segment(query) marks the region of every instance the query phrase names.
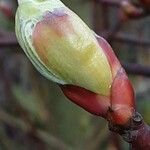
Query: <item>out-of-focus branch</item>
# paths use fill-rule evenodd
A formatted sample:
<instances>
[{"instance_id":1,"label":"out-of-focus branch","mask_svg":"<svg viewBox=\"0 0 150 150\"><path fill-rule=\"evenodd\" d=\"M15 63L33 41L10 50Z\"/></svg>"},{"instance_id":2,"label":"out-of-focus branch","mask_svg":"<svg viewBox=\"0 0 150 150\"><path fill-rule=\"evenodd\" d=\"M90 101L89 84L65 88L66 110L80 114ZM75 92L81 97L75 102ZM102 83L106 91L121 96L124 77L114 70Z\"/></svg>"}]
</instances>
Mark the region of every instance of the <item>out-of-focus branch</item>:
<instances>
[{"instance_id":1,"label":"out-of-focus branch","mask_svg":"<svg viewBox=\"0 0 150 150\"><path fill-rule=\"evenodd\" d=\"M150 45L150 41L149 39L139 38L137 36L133 35L120 32L115 33L113 36L111 33L111 40L114 41L122 43L127 43L133 45L147 46L148 48ZM100 35L106 39L106 40L109 39L110 33L110 31L105 31L98 34Z\"/></svg>"},{"instance_id":2,"label":"out-of-focus branch","mask_svg":"<svg viewBox=\"0 0 150 150\"><path fill-rule=\"evenodd\" d=\"M6 47L19 46L15 35L13 32L9 32L11 33L0 33L0 47Z\"/></svg>"},{"instance_id":3,"label":"out-of-focus branch","mask_svg":"<svg viewBox=\"0 0 150 150\"><path fill-rule=\"evenodd\" d=\"M150 0L139 0L141 3L145 8L150 10Z\"/></svg>"},{"instance_id":4,"label":"out-of-focus branch","mask_svg":"<svg viewBox=\"0 0 150 150\"><path fill-rule=\"evenodd\" d=\"M139 75L141 75L150 77L150 67L138 64L128 63L123 63L123 66L128 74Z\"/></svg>"},{"instance_id":5,"label":"out-of-focus branch","mask_svg":"<svg viewBox=\"0 0 150 150\"><path fill-rule=\"evenodd\" d=\"M120 0L99 0L96 2L102 3L106 5L112 6L115 7L113 6L118 7L120 6Z\"/></svg>"},{"instance_id":6,"label":"out-of-focus branch","mask_svg":"<svg viewBox=\"0 0 150 150\"><path fill-rule=\"evenodd\" d=\"M133 19L137 19L145 17L149 15L150 15L150 11L146 8L148 7L143 7L143 6L139 4L141 3L134 3L129 0L98 0L100 1L96 1L98 2L102 4L102 5L106 5L112 7L117 7L121 9L125 16L130 18Z\"/></svg>"},{"instance_id":7,"label":"out-of-focus branch","mask_svg":"<svg viewBox=\"0 0 150 150\"><path fill-rule=\"evenodd\" d=\"M120 7L122 11L123 15L124 13L124 18L137 19L138 19L148 16L149 14L147 10L140 6L139 7L135 5L128 0L123 0L120 5Z\"/></svg>"}]
</instances>

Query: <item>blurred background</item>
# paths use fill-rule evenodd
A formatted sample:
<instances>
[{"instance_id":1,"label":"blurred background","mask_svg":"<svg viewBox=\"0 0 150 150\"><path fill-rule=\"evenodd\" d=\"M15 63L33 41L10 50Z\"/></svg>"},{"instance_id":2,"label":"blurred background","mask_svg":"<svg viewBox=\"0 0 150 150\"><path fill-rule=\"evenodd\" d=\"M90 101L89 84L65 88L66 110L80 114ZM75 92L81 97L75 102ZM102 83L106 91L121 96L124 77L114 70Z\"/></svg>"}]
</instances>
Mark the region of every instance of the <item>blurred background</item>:
<instances>
[{"instance_id":1,"label":"blurred background","mask_svg":"<svg viewBox=\"0 0 150 150\"><path fill-rule=\"evenodd\" d=\"M14 18L17 6L17 1L13 0L0 0L0 150L128 150L129 146L120 137L109 132L106 121L98 117L91 115L68 100L62 93L58 86L44 78L36 71L19 46L16 39L14 31L15 22ZM66 5L74 11L97 33L109 41L119 59L127 71L135 89L137 105L138 110L143 116L146 122L150 125L150 53L150 26L149 7L144 5L137 0L133 0L124 2L121 0L62 0Z\"/></svg>"}]
</instances>

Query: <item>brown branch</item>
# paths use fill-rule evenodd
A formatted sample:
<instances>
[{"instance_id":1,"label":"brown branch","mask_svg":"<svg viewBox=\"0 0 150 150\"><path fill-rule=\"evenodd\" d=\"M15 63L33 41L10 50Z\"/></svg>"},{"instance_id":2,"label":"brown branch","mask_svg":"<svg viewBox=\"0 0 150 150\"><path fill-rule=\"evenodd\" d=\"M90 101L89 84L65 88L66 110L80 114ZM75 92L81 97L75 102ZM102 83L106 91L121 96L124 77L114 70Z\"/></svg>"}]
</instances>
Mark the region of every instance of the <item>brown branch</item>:
<instances>
[{"instance_id":1,"label":"brown branch","mask_svg":"<svg viewBox=\"0 0 150 150\"><path fill-rule=\"evenodd\" d=\"M107 5L114 7L120 7L120 0L98 0L97 2Z\"/></svg>"},{"instance_id":2,"label":"brown branch","mask_svg":"<svg viewBox=\"0 0 150 150\"><path fill-rule=\"evenodd\" d=\"M106 5L112 7L116 7L121 8L125 15L130 18L133 19L138 19L149 16L150 15L150 11L145 7L144 7L139 3L134 3L129 0L98 0L100 1L96 1L98 2L102 5Z\"/></svg>"},{"instance_id":3,"label":"brown branch","mask_svg":"<svg viewBox=\"0 0 150 150\"><path fill-rule=\"evenodd\" d=\"M150 41L149 39L139 38L137 36L133 35L120 32L116 33L115 35L111 35L111 40L114 41L122 43L127 43L132 45L136 45L136 46L138 45L146 47L149 47L150 45ZM109 35L110 31L105 31L98 34L106 39L106 40L109 39L110 33Z\"/></svg>"},{"instance_id":4,"label":"brown branch","mask_svg":"<svg viewBox=\"0 0 150 150\"><path fill-rule=\"evenodd\" d=\"M110 131L117 133L122 136L124 140L130 144L131 144L131 146L132 150L149 150L150 148L150 128L143 120L142 116L138 113L136 112L132 117L128 123L128 124L120 126L119 125L115 125L110 122L109 123L109 127Z\"/></svg>"},{"instance_id":5,"label":"brown branch","mask_svg":"<svg viewBox=\"0 0 150 150\"><path fill-rule=\"evenodd\" d=\"M150 67L141 65L140 64L128 63L124 63L122 64L128 74L138 75L142 75L145 76L150 77Z\"/></svg>"},{"instance_id":6,"label":"brown branch","mask_svg":"<svg viewBox=\"0 0 150 150\"><path fill-rule=\"evenodd\" d=\"M11 33L0 33L0 47L6 47L19 46L15 35L13 32L9 32Z\"/></svg>"}]
</instances>

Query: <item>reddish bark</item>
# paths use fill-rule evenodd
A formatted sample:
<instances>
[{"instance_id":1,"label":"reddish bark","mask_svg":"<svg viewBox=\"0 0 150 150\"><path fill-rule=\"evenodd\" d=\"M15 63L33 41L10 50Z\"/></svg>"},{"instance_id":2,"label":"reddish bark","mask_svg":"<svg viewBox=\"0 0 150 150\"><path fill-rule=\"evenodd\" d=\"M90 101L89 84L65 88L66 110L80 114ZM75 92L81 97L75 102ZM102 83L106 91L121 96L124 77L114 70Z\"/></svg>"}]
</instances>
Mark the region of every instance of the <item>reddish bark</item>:
<instances>
[{"instance_id":1,"label":"reddish bark","mask_svg":"<svg viewBox=\"0 0 150 150\"><path fill-rule=\"evenodd\" d=\"M124 126L113 125L113 124L109 122L109 127L110 131L112 131L121 135L125 141L129 143L131 145L131 149L134 150L150 150L150 128L147 124L143 122L143 120L142 116L138 113L136 112L132 117L128 123L129 124L122 125Z\"/></svg>"},{"instance_id":2,"label":"reddish bark","mask_svg":"<svg viewBox=\"0 0 150 150\"><path fill-rule=\"evenodd\" d=\"M135 139L131 142L132 148L132 150L150 150L150 128L147 124L143 123L138 130L136 130L137 133Z\"/></svg>"}]
</instances>

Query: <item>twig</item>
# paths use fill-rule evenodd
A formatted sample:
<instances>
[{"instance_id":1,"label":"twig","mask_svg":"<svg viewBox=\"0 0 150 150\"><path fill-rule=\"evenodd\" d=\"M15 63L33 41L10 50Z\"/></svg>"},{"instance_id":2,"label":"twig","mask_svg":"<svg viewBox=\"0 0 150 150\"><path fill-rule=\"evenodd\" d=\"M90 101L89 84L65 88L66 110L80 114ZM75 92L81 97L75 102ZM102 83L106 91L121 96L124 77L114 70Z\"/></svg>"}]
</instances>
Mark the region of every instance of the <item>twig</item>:
<instances>
[{"instance_id":1,"label":"twig","mask_svg":"<svg viewBox=\"0 0 150 150\"><path fill-rule=\"evenodd\" d=\"M0 47L6 47L19 46L15 35L13 32L9 32L11 33L1 33L0 38Z\"/></svg>"},{"instance_id":2,"label":"twig","mask_svg":"<svg viewBox=\"0 0 150 150\"><path fill-rule=\"evenodd\" d=\"M120 5L120 0L98 0L98 2L103 4L115 7L119 7Z\"/></svg>"},{"instance_id":3,"label":"twig","mask_svg":"<svg viewBox=\"0 0 150 150\"><path fill-rule=\"evenodd\" d=\"M124 67L127 73L137 75L141 75L145 76L150 77L150 67L141 65L139 64L127 63L123 63L123 67Z\"/></svg>"},{"instance_id":4,"label":"twig","mask_svg":"<svg viewBox=\"0 0 150 150\"><path fill-rule=\"evenodd\" d=\"M135 112L134 116L132 116L132 117L128 123L128 124L120 126L118 125L113 125L110 121L109 123L109 127L110 131L112 131L116 133L117 133L122 136L124 140L130 144L131 144L131 146L132 150L149 150L150 148L150 127L145 123L144 122L142 117L139 113Z\"/></svg>"},{"instance_id":5,"label":"twig","mask_svg":"<svg viewBox=\"0 0 150 150\"><path fill-rule=\"evenodd\" d=\"M148 39L146 39L142 38L142 39L137 37L134 35L124 33L120 32L119 32L114 35L110 35L112 36L111 40L112 38L112 41L114 41L122 43L127 43L132 45L136 45L136 46L138 45L146 47L149 47L150 45L150 40ZM106 41L109 37L109 32L111 31L105 31L101 33L98 34L100 35L106 39Z\"/></svg>"},{"instance_id":6,"label":"twig","mask_svg":"<svg viewBox=\"0 0 150 150\"><path fill-rule=\"evenodd\" d=\"M136 3L132 2L129 0L99 0L98 2L102 4L102 5L106 5L112 7L116 7L121 8L128 17L132 19L138 19L149 16L150 15L150 11L146 8L141 5L139 4L141 3Z\"/></svg>"}]
</instances>

